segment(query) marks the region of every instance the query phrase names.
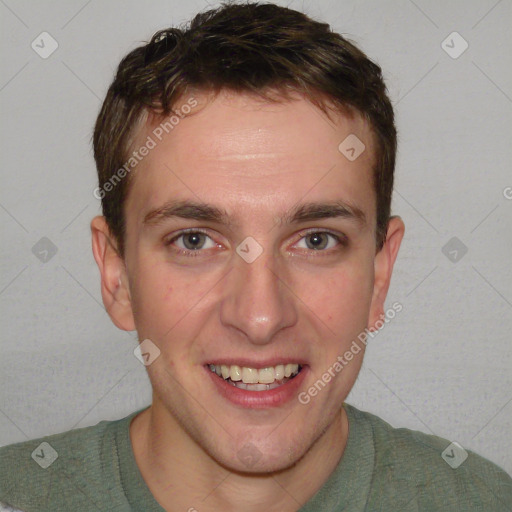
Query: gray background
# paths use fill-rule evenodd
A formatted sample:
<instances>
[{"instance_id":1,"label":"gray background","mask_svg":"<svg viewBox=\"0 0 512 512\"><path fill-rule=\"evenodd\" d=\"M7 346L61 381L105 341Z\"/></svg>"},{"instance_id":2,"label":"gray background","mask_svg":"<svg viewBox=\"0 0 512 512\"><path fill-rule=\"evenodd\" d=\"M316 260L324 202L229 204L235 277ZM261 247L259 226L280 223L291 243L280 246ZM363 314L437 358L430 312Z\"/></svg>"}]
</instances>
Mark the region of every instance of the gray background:
<instances>
[{"instance_id":1,"label":"gray background","mask_svg":"<svg viewBox=\"0 0 512 512\"><path fill-rule=\"evenodd\" d=\"M359 45L383 67L397 115L400 143L393 211L406 221L406 236L399 255L388 302L401 301L404 310L371 341L360 377L347 401L381 416L392 424L437 434L485 456L512 473L511 432L512 406L511 338L512 328L512 199L512 128L511 1L374 1L278 1L328 22ZM89 220L101 210L92 193L96 183L90 140L95 117L120 58L159 29L185 21L208 5L201 1L152 1L149 5L134 1L31 1L0 0L2 55L0 87L1 117L1 169L0 220L2 228L0 291L3 330L0 365L0 445L118 418L150 403L150 387L144 368L132 353L137 344L135 333L120 332L110 321L101 303L99 276L90 248ZM30 47L44 30L58 42L58 49L45 60ZM457 58L450 57L441 44L455 30L470 46ZM456 246L441 250L455 236L469 249L465 255ZM462 41L452 37L445 42L458 54ZM58 250L53 256L46 240L38 243L45 236Z\"/></svg>"}]
</instances>

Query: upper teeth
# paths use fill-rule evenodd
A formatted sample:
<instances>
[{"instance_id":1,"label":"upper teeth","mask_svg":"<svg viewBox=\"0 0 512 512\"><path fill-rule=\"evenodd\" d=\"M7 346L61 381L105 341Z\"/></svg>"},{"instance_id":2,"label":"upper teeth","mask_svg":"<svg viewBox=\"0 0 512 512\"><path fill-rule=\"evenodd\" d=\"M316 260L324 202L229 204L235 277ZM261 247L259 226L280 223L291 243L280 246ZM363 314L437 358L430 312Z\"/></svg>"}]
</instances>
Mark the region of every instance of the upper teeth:
<instances>
[{"instance_id":1,"label":"upper teeth","mask_svg":"<svg viewBox=\"0 0 512 512\"><path fill-rule=\"evenodd\" d=\"M233 381L241 381L247 384L270 384L277 380L281 380L286 377L290 377L296 375L299 371L299 365L290 363L288 364L280 364L276 366L259 369L234 365L229 366L225 365L216 365L210 364L209 366L212 372L225 379L229 378Z\"/></svg>"}]
</instances>

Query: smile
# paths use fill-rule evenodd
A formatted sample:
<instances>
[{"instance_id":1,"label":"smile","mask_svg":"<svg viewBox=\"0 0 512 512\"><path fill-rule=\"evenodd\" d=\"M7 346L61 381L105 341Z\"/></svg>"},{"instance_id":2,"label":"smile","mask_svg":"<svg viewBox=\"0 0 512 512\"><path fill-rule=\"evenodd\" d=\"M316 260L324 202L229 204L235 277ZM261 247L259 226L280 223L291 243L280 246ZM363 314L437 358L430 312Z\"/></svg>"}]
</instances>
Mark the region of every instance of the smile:
<instances>
[{"instance_id":1,"label":"smile","mask_svg":"<svg viewBox=\"0 0 512 512\"><path fill-rule=\"evenodd\" d=\"M287 363L258 369L250 367L235 365L216 365L212 364L208 365L210 371L228 383L237 388L249 391L268 391L279 387L292 379L301 372L302 366L296 363Z\"/></svg>"}]
</instances>

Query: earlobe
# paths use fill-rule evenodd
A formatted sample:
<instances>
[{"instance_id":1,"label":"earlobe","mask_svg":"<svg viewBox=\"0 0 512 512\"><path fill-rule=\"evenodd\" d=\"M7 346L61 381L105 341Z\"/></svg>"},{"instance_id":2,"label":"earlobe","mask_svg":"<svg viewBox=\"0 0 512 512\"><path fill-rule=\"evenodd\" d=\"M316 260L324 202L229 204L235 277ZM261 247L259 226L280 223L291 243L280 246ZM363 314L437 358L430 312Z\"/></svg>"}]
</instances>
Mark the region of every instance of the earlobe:
<instances>
[{"instance_id":1,"label":"earlobe","mask_svg":"<svg viewBox=\"0 0 512 512\"><path fill-rule=\"evenodd\" d=\"M96 216L91 223L92 245L93 254L99 269L101 278L101 290L103 302L108 313L114 324L120 329L130 331L135 329L133 314L131 304L131 299L124 260L117 251L117 244L108 227L105 218L101 216Z\"/></svg>"},{"instance_id":2,"label":"earlobe","mask_svg":"<svg viewBox=\"0 0 512 512\"><path fill-rule=\"evenodd\" d=\"M404 234L405 227L401 217L395 216L389 220L385 243L375 257L374 267L374 287L368 327L370 330L378 320L382 320L384 315L384 305L390 284L393 269Z\"/></svg>"}]
</instances>

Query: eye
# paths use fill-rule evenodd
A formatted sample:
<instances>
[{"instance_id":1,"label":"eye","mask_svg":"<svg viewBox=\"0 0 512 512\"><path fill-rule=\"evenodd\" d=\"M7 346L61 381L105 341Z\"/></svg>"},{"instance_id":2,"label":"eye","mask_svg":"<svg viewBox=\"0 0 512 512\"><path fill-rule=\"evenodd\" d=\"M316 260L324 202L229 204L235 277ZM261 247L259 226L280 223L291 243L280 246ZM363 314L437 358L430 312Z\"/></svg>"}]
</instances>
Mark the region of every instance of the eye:
<instances>
[{"instance_id":1,"label":"eye","mask_svg":"<svg viewBox=\"0 0 512 512\"><path fill-rule=\"evenodd\" d=\"M196 230L192 230L188 231L182 232L168 240L165 241L165 245L169 246L175 244L179 253L185 253L199 251L202 249L208 249L216 247L217 245L206 233Z\"/></svg>"},{"instance_id":2,"label":"eye","mask_svg":"<svg viewBox=\"0 0 512 512\"><path fill-rule=\"evenodd\" d=\"M338 245L345 246L347 244L345 237L324 231L311 231L303 235L299 243L305 242L305 246L299 247L302 248L317 251L322 251L334 248Z\"/></svg>"},{"instance_id":3,"label":"eye","mask_svg":"<svg viewBox=\"0 0 512 512\"><path fill-rule=\"evenodd\" d=\"M198 256L205 250L221 246L214 241L207 233L197 229L185 230L164 241L165 246L171 246L174 252L187 256ZM344 235L335 234L327 231L321 231L317 230L304 233L296 245L301 249L318 252L331 252L328 250L332 250L340 249L348 245L348 241Z\"/></svg>"}]
</instances>

